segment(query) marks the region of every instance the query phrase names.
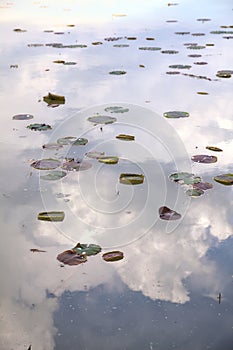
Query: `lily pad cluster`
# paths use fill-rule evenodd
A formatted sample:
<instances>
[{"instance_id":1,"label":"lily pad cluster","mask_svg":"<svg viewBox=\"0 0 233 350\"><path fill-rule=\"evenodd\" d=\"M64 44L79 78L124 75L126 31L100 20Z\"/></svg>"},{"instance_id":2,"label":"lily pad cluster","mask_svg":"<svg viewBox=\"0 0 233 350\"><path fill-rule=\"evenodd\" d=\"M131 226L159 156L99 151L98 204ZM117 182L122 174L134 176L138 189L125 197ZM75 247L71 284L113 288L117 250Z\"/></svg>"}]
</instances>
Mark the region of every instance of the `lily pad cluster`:
<instances>
[{"instance_id":1,"label":"lily pad cluster","mask_svg":"<svg viewBox=\"0 0 233 350\"><path fill-rule=\"evenodd\" d=\"M179 184L183 186L185 190L187 195L191 197L198 197L203 194L207 190L213 188L212 184L207 182L203 182L201 177L189 172L177 172L179 173L174 173L169 176L170 180Z\"/></svg>"}]
</instances>

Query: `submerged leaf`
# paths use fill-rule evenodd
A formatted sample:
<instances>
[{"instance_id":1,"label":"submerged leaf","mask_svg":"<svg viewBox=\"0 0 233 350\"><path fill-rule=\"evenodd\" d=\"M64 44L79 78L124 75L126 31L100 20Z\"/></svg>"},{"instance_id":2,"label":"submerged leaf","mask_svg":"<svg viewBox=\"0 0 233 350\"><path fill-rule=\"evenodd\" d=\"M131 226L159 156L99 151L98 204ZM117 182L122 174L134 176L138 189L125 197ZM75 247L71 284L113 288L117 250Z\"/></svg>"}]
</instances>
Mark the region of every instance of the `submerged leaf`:
<instances>
[{"instance_id":1,"label":"submerged leaf","mask_svg":"<svg viewBox=\"0 0 233 350\"><path fill-rule=\"evenodd\" d=\"M104 109L106 112L115 113L124 113L129 111L129 109L127 108L125 108L121 106L109 106L111 107L107 107Z\"/></svg>"},{"instance_id":2,"label":"submerged leaf","mask_svg":"<svg viewBox=\"0 0 233 350\"><path fill-rule=\"evenodd\" d=\"M102 156L98 158L98 161L102 163L109 164L117 164L119 160L120 159L116 156Z\"/></svg>"},{"instance_id":3,"label":"submerged leaf","mask_svg":"<svg viewBox=\"0 0 233 350\"><path fill-rule=\"evenodd\" d=\"M50 221L59 222L63 221L65 217L65 213L62 211L52 211L50 212L42 212L38 214L38 220L46 221Z\"/></svg>"},{"instance_id":4,"label":"submerged leaf","mask_svg":"<svg viewBox=\"0 0 233 350\"><path fill-rule=\"evenodd\" d=\"M166 220L176 220L181 218L181 214L180 214L173 210L165 206L163 206L159 208L159 215L161 219Z\"/></svg>"},{"instance_id":5,"label":"submerged leaf","mask_svg":"<svg viewBox=\"0 0 233 350\"><path fill-rule=\"evenodd\" d=\"M115 122L118 120L114 117L113 117L102 115L98 115L89 117L88 118L87 120L95 124L95 125L100 124L110 124Z\"/></svg>"},{"instance_id":6,"label":"submerged leaf","mask_svg":"<svg viewBox=\"0 0 233 350\"><path fill-rule=\"evenodd\" d=\"M61 253L57 256L57 260L63 263L71 266L74 265L78 265L86 262L87 260L87 258L85 254L83 255L78 255L75 251L71 250L67 250Z\"/></svg>"},{"instance_id":7,"label":"submerged leaf","mask_svg":"<svg viewBox=\"0 0 233 350\"><path fill-rule=\"evenodd\" d=\"M217 162L217 158L216 156L202 155L195 155L191 157L192 161L200 163L206 163L204 164L213 163Z\"/></svg>"},{"instance_id":8,"label":"submerged leaf","mask_svg":"<svg viewBox=\"0 0 233 350\"><path fill-rule=\"evenodd\" d=\"M127 73L126 71L120 70L113 70L115 71L110 71L109 74L114 75L123 75Z\"/></svg>"},{"instance_id":9,"label":"submerged leaf","mask_svg":"<svg viewBox=\"0 0 233 350\"><path fill-rule=\"evenodd\" d=\"M179 173L174 173L169 176L169 178L171 181L178 182L180 184L190 185L201 182L201 178L197 176L194 174L186 172L177 172Z\"/></svg>"},{"instance_id":10,"label":"submerged leaf","mask_svg":"<svg viewBox=\"0 0 233 350\"><path fill-rule=\"evenodd\" d=\"M66 172L59 170L56 170L52 171L44 175L42 175L41 174L40 179L52 181L58 180L66 176L67 174Z\"/></svg>"},{"instance_id":11,"label":"submerged leaf","mask_svg":"<svg viewBox=\"0 0 233 350\"><path fill-rule=\"evenodd\" d=\"M163 113L163 116L167 118L182 118L189 117L189 113L188 112L178 111L171 111Z\"/></svg>"},{"instance_id":12,"label":"submerged leaf","mask_svg":"<svg viewBox=\"0 0 233 350\"><path fill-rule=\"evenodd\" d=\"M186 191L186 194L191 197L198 197L202 195L203 193L204 195L204 191L200 189L190 189Z\"/></svg>"},{"instance_id":13,"label":"submerged leaf","mask_svg":"<svg viewBox=\"0 0 233 350\"><path fill-rule=\"evenodd\" d=\"M103 260L108 261L106 262L111 262L121 260L125 257L124 256L123 252L119 251L113 251L105 253L102 256Z\"/></svg>"},{"instance_id":14,"label":"submerged leaf","mask_svg":"<svg viewBox=\"0 0 233 350\"><path fill-rule=\"evenodd\" d=\"M139 47L139 50L143 50L154 51L158 51L162 49L159 47Z\"/></svg>"},{"instance_id":15,"label":"submerged leaf","mask_svg":"<svg viewBox=\"0 0 233 350\"><path fill-rule=\"evenodd\" d=\"M85 138L79 138L77 139L73 142L72 143L73 146L86 145L88 142L89 141Z\"/></svg>"},{"instance_id":16,"label":"submerged leaf","mask_svg":"<svg viewBox=\"0 0 233 350\"><path fill-rule=\"evenodd\" d=\"M79 255L84 254L88 256L94 255L98 254L101 250L101 247L99 245L93 244L85 244L77 243L77 245L71 250L74 251Z\"/></svg>"},{"instance_id":17,"label":"submerged leaf","mask_svg":"<svg viewBox=\"0 0 233 350\"><path fill-rule=\"evenodd\" d=\"M61 162L57 159L50 158L46 159L43 159L35 161L30 165L36 169L41 170L50 170L55 169L61 165Z\"/></svg>"},{"instance_id":18,"label":"submerged leaf","mask_svg":"<svg viewBox=\"0 0 233 350\"><path fill-rule=\"evenodd\" d=\"M127 141L131 141L135 140L135 136L126 134L120 134L115 137L118 139Z\"/></svg>"},{"instance_id":19,"label":"submerged leaf","mask_svg":"<svg viewBox=\"0 0 233 350\"><path fill-rule=\"evenodd\" d=\"M35 124L31 124L26 127L29 129L35 131L44 131L52 129L53 128L49 125L42 123L33 123Z\"/></svg>"},{"instance_id":20,"label":"submerged leaf","mask_svg":"<svg viewBox=\"0 0 233 350\"><path fill-rule=\"evenodd\" d=\"M142 184L144 181L144 175L142 174L137 174L125 173L121 173L120 176L119 180L121 184L131 185L135 185Z\"/></svg>"},{"instance_id":21,"label":"submerged leaf","mask_svg":"<svg viewBox=\"0 0 233 350\"><path fill-rule=\"evenodd\" d=\"M86 155L85 153L86 157L95 159L99 159L99 158L104 156L105 153L103 152L93 151L89 151L91 152L87 152Z\"/></svg>"},{"instance_id":22,"label":"submerged leaf","mask_svg":"<svg viewBox=\"0 0 233 350\"><path fill-rule=\"evenodd\" d=\"M233 174L229 173L227 174L222 174L214 177L214 180L219 183L225 185L230 186L228 185L233 185Z\"/></svg>"},{"instance_id":23,"label":"submerged leaf","mask_svg":"<svg viewBox=\"0 0 233 350\"><path fill-rule=\"evenodd\" d=\"M76 137L68 136L66 137L65 137L57 139L57 143L61 145L67 145L72 144L72 141L73 143L75 138L76 140Z\"/></svg>"},{"instance_id":24,"label":"submerged leaf","mask_svg":"<svg viewBox=\"0 0 233 350\"><path fill-rule=\"evenodd\" d=\"M29 120L34 118L33 115L27 114L17 114L19 115L15 115L11 118L14 120Z\"/></svg>"},{"instance_id":25,"label":"submerged leaf","mask_svg":"<svg viewBox=\"0 0 233 350\"><path fill-rule=\"evenodd\" d=\"M206 146L206 149L213 151L220 152L224 151L223 150L217 147L213 146Z\"/></svg>"}]
</instances>

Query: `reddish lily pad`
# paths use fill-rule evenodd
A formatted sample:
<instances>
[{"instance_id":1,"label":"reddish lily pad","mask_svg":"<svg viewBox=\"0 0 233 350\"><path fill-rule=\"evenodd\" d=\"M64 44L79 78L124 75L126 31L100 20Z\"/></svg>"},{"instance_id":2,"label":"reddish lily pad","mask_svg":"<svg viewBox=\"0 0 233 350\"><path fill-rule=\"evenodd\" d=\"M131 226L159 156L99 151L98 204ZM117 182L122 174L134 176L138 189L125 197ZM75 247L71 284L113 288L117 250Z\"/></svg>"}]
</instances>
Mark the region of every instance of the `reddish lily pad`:
<instances>
[{"instance_id":1,"label":"reddish lily pad","mask_svg":"<svg viewBox=\"0 0 233 350\"><path fill-rule=\"evenodd\" d=\"M214 177L214 180L219 183L227 186L232 185L233 185L233 174L229 173L227 174L222 174Z\"/></svg>"},{"instance_id":2,"label":"reddish lily pad","mask_svg":"<svg viewBox=\"0 0 233 350\"><path fill-rule=\"evenodd\" d=\"M87 259L86 255L78 255L75 251L71 250L67 250L61 253L57 256L57 260L63 263L71 266L74 265L78 265L86 262L87 260Z\"/></svg>"},{"instance_id":3,"label":"reddish lily pad","mask_svg":"<svg viewBox=\"0 0 233 350\"><path fill-rule=\"evenodd\" d=\"M30 165L36 169L41 170L51 170L55 169L61 165L61 162L57 159L49 158L47 159L43 159L35 161Z\"/></svg>"},{"instance_id":4,"label":"reddish lily pad","mask_svg":"<svg viewBox=\"0 0 233 350\"><path fill-rule=\"evenodd\" d=\"M196 189L205 191L206 190L213 188L213 185L211 183L205 182L201 182L193 184L193 188Z\"/></svg>"},{"instance_id":5,"label":"reddish lily pad","mask_svg":"<svg viewBox=\"0 0 233 350\"><path fill-rule=\"evenodd\" d=\"M163 206L159 208L159 215L161 219L166 220L177 220L181 218L181 214L180 214L173 210L165 206Z\"/></svg>"},{"instance_id":6,"label":"reddish lily pad","mask_svg":"<svg viewBox=\"0 0 233 350\"><path fill-rule=\"evenodd\" d=\"M11 118L14 120L29 120L34 118L33 115L27 114L17 114L19 115L15 115Z\"/></svg>"},{"instance_id":7,"label":"reddish lily pad","mask_svg":"<svg viewBox=\"0 0 233 350\"><path fill-rule=\"evenodd\" d=\"M110 252L104 253L102 256L103 260L107 261L108 262L112 262L116 261L121 260L125 257L124 256L123 252L119 251L112 251Z\"/></svg>"},{"instance_id":8,"label":"reddish lily pad","mask_svg":"<svg viewBox=\"0 0 233 350\"><path fill-rule=\"evenodd\" d=\"M213 163L217 162L217 158L216 156L202 155L195 155L191 157L192 161L200 163L209 164L209 163Z\"/></svg>"},{"instance_id":9,"label":"reddish lily pad","mask_svg":"<svg viewBox=\"0 0 233 350\"><path fill-rule=\"evenodd\" d=\"M42 212L38 214L38 220L47 221L59 222L63 221L65 217L65 213L62 211L53 211L49 212Z\"/></svg>"}]
</instances>

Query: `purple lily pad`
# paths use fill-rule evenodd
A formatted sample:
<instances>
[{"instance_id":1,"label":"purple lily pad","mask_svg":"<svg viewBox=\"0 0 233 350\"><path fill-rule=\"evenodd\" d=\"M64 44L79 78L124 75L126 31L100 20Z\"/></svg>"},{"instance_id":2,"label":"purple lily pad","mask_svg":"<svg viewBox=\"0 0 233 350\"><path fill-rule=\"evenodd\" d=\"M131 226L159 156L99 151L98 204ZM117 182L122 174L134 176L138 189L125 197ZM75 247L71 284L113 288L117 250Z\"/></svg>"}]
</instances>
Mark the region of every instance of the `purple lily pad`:
<instances>
[{"instance_id":1,"label":"purple lily pad","mask_svg":"<svg viewBox=\"0 0 233 350\"><path fill-rule=\"evenodd\" d=\"M78 265L86 262L87 260L87 258L85 254L77 254L75 251L71 250L67 250L61 253L57 256L57 260L63 263L71 266L72 265Z\"/></svg>"},{"instance_id":2,"label":"purple lily pad","mask_svg":"<svg viewBox=\"0 0 233 350\"><path fill-rule=\"evenodd\" d=\"M176 220L181 218L181 214L180 214L173 210L165 206L163 206L159 208L159 215L161 219L166 220Z\"/></svg>"},{"instance_id":3,"label":"purple lily pad","mask_svg":"<svg viewBox=\"0 0 233 350\"><path fill-rule=\"evenodd\" d=\"M191 157L192 161L200 163L209 164L209 163L213 163L217 162L217 158L216 156L202 155L195 155Z\"/></svg>"}]
</instances>

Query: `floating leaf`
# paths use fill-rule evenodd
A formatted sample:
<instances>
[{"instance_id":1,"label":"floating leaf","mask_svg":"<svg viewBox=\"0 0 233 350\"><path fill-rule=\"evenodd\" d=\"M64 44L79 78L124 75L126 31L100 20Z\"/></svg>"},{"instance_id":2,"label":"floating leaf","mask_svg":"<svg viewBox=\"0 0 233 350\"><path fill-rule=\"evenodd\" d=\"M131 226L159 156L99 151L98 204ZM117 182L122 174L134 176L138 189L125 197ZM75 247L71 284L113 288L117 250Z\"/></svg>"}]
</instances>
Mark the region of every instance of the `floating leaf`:
<instances>
[{"instance_id":1,"label":"floating leaf","mask_svg":"<svg viewBox=\"0 0 233 350\"><path fill-rule=\"evenodd\" d=\"M222 78L230 78L233 73L233 71L231 70L221 70L217 72L216 76Z\"/></svg>"},{"instance_id":2,"label":"floating leaf","mask_svg":"<svg viewBox=\"0 0 233 350\"><path fill-rule=\"evenodd\" d=\"M27 32L27 30L18 28L13 29L14 32L22 33L24 32Z\"/></svg>"},{"instance_id":3,"label":"floating leaf","mask_svg":"<svg viewBox=\"0 0 233 350\"><path fill-rule=\"evenodd\" d=\"M74 265L78 265L86 262L87 260L87 259L86 255L79 255L75 252L72 250L67 250L61 253L57 256L57 260L63 263L71 266Z\"/></svg>"},{"instance_id":4,"label":"floating leaf","mask_svg":"<svg viewBox=\"0 0 233 350\"><path fill-rule=\"evenodd\" d=\"M63 148L63 145L56 143L47 143L49 144L45 144L41 147L44 149L53 150L57 150Z\"/></svg>"},{"instance_id":5,"label":"floating leaf","mask_svg":"<svg viewBox=\"0 0 233 350\"><path fill-rule=\"evenodd\" d=\"M178 71L167 71L166 74L173 75L177 75L181 73Z\"/></svg>"},{"instance_id":6,"label":"floating leaf","mask_svg":"<svg viewBox=\"0 0 233 350\"><path fill-rule=\"evenodd\" d=\"M107 107L104 109L106 112L115 113L124 113L129 111L129 109L127 108L125 108L121 106L109 106L111 107Z\"/></svg>"},{"instance_id":7,"label":"floating leaf","mask_svg":"<svg viewBox=\"0 0 233 350\"><path fill-rule=\"evenodd\" d=\"M142 174L137 174L125 173L121 173L120 176L119 180L121 184L132 185L142 184L144 181L144 175Z\"/></svg>"},{"instance_id":8,"label":"floating leaf","mask_svg":"<svg viewBox=\"0 0 233 350\"><path fill-rule=\"evenodd\" d=\"M72 143L76 137L68 136L67 137L59 138L57 141L58 144L63 145L67 145L72 144Z\"/></svg>"},{"instance_id":9,"label":"floating leaf","mask_svg":"<svg viewBox=\"0 0 233 350\"><path fill-rule=\"evenodd\" d=\"M115 122L118 120L114 117L102 115L98 115L89 117L88 118L87 120L95 124L95 125L100 124L110 124Z\"/></svg>"},{"instance_id":10,"label":"floating leaf","mask_svg":"<svg viewBox=\"0 0 233 350\"><path fill-rule=\"evenodd\" d=\"M207 92L199 91L198 90L197 94L202 95L208 95L208 93Z\"/></svg>"},{"instance_id":11,"label":"floating leaf","mask_svg":"<svg viewBox=\"0 0 233 350\"><path fill-rule=\"evenodd\" d=\"M103 39L106 41L117 41L123 38L121 37L110 37Z\"/></svg>"},{"instance_id":12,"label":"floating leaf","mask_svg":"<svg viewBox=\"0 0 233 350\"><path fill-rule=\"evenodd\" d=\"M176 111L171 111L163 113L163 116L167 118L182 118L189 117L189 113L188 112Z\"/></svg>"},{"instance_id":13,"label":"floating leaf","mask_svg":"<svg viewBox=\"0 0 233 350\"><path fill-rule=\"evenodd\" d=\"M86 145L88 142L89 141L85 138L79 138L77 139L73 142L72 143L73 146Z\"/></svg>"},{"instance_id":14,"label":"floating leaf","mask_svg":"<svg viewBox=\"0 0 233 350\"><path fill-rule=\"evenodd\" d=\"M198 58L203 56L200 54L191 54L189 55L187 56L189 57L194 58Z\"/></svg>"},{"instance_id":15,"label":"floating leaf","mask_svg":"<svg viewBox=\"0 0 233 350\"><path fill-rule=\"evenodd\" d=\"M85 254L87 256L95 255L99 253L101 251L101 247L99 245L93 244L85 244L77 243L77 244L73 249L72 247L72 251L74 251L79 255Z\"/></svg>"},{"instance_id":16,"label":"floating leaf","mask_svg":"<svg viewBox=\"0 0 233 350\"><path fill-rule=\"evenodd\" d=\"M173 210L165 206L163 206L159 208L159 215L161 219L166 220L176 220L181 218L181 214L180 214Z\"/></svg>"},{"instance_id":17,"label":"floating leaf","mask_svg":"<svg viewBox=\"0 0 233 350\"><path fill-rule=\"evenodd\" d=\"M189 69L193 66L189 65L176 64L174 65L169 65L169 68L176 69Z\"/></svg>"},{"instance_id":18,"label":"floating leaf","mask_svg":"<svg viewBox=\"0 0 233 350\"><path fill-rule=\"evenodd\" d=\"M65 97L60 95L53 94L49 92L48 95L43 97L44 103L45 101L48 105L55 104L64 104L65 102Z\"/></svg>"},{"instance_id":19,"label":"floating leaf","mask_svg":"<svg viewBox=\"0 0 233 350\"><path fill-rule=\"evenodd\" d=\"M15 115L11 118L14 120L29 120L34 118L33 115L27 114L17 114L19 115Z\"/></svg>"},{"instance_id":20,"label":"floating leaf","mask_svg":"<svg viewBox=\"0 0 233 350\"><path fill-rule=\"evenodd\" d=\"M35 131L45 131L53 128L49 125L42 123L33 123L35 124L31 124L26 127L29 129Z\"/></svg>"},{"instance_id":21,"label":"floating leaf","mask_svg":"<svg viewBox=\"0 0 233 350\"><path fill-rule=\"evenodd\" d=\"M67 173L63 171L59 170L56 170L52 171L44 175L42 175L41 174L40 179L52 181L59 180L67 175Z\"/></svg>"},{"instance_id":22,"label":"floating leaf","mask_svg":"<svg viewBox=\"0 0 233 350\"><path fill-rule=\"evenodd\" d=\"M182 75L191 77L195 78L202 79L210 81L212 81L212 79L205 76L198 75L185 73L182 73Z\"/></svg>"},{"instance_id":23,"label":"floating leaf","mask_svg":"<svg viewBox=\"0 0 233 350\"><path fill-rule=\"evenodd\" d=\"M120 134L115 137L118 139L127 141L131 141L135 140L135 136L126 134Z\"/></svg>"},{"instance_id":24,"label":"floating leaf","mask_svg":"<svg viewBox=\"0 0 233 350\"><path fill-rule=\"evenodd\" d=\"M213 151L220 152L224 151L223 150L217 147L213 146L206 146L206 149Z\"/></svg>"},{"instance_id":25,"label":"floating leaf","mask_svg":"<svg viewBox=\"0 0 233 350\"><path fill-rule=\"evenodd\" d=\"M75 65L78 63L70 61L67 61L63 64L66 65Z\"/></svg>"},{"instance_id":26,"label":"floating leaf","mask_svg":"<svg viewBox=\"0 0 233 350\"><path fill-rule=\"evenodd\" d=\"M137 40L137 37L127 37L127 40Z\"/></svg>"},{"instance_id":27,"label":"floating leaf","mask_svg":"<svg viewBox=\"0 0 233 350\"><path fill-rule=\"evenodd\" d=\"M188 46L187 49L198 50L206 48L204 47L206 46L196 45L190 45L192 46Z\"/></svg>"},{"instance_id":28,"label":"floating leaf","mask_svg":"<svg viewBox=\"0 0 233 350\"><path fill-rule=\"evenodd\" d=\"M127 44L116 44L114 45L112 46L114 47L121 48L125 48L130 46Z\"/></svg>"},{"instance_id":29,"label":"floating leaf","mask_svg":"<svg viewBox=\"0 0 233 350\"><path fill-rule=\"evenodd\" d=\"M52 211L50 212L42 212L38 214L38 220L46 221L50 221L59 222L63 221L65 217L65 213L62 211Z\"/></svg>"},{"instance_id":30,"label":"floating leaf","mask_svg":"<svg viewBox=\"0 0 233 350\"><path fill-rule=\"evenodd\" d=\"M206 22L207 21L211 21L211 19L207 18L198 18L197 21Z\"/></svg>"},{"instance_id":31,"label":"floating leaf","mask_svg":"<svg viewBox=\"0 0 233 350\"><path fill-rule=\"evenodd\" d=\"M92 45L102 45L103 43L99 41L95 42L92 42Z\"/></svg>"},{"instance_id":32,"label":"floating leaf","mask_svg":"<svg viewBox=\"0 0 233 350\"><path fill-rule=\"evenodd\" d=\"M172 50L162 50L161 53L166 54L178 54L179 52L180 51Z\"/></svg>"},{"instance_id":33,"label":"floating leaf","mask_svg":"<svg viewBox=\"0 0 233 350\"><path fill-rule=\"evenodd\" d=\"M206 163L204 164L213 163L217 162L217 158L216 156L202 155L195 155L191 157L192 161L200 163Z\"/></svg>"},{"instance_id":34,"label":"floating leaf","mask_svg":"<svg viewBox=\"0 0 233 350\"><path fill-rule=\"evenodd\" d=\"M180 184L190 185L201 182L201 178L191 173L185 172L177 172L179 173L174 173L169 176L169 178L171 181L178 182Z\"/></svg>"},{"instance_id":35,"label":"floating leaf","mask_svg":"<svg viewBox=\"0 0 233 350\"><path fill-rule=\"evenodd\" d=\"M143 50L154 51L158 51L162 49L159 47L139 47L139 50Z\"/></svg>"},{"instance_id":36,"label":"floating leaf","mask_svg":"<svg viewBox=\"0 0 233 350\"><path fill-rule=\"evenodd\" d=\"M123 252L119 251L112 251L110 252L104 253L102 256L103 260L107 261L108 262L112 262L116 261L121 260L125 257L124 256Z\"/></svg>"},{"instance_id":37,"label":"floating leaf","mask_svg":"<svg viewBox=\"0 0 233 350\"><path fill-rule=\"evenodd\" d=\"M179 21L176 20L166 20L167 23L175 23Z\"/></svg>"},{"instance_id":38,"label":"floating leaf","mask_svg":"<svg viewBox=\"0 0 233 350\"><path fill-rule=\"evenodd\" d=\"M199 61L197 62L193 62L194 64L199 65L205 65L209 63L203 61Z\"/></svg>"},{"instance_id":39,"label":"floating leaf","mask_svg":"<svg viewBox=\"0 0 233 350\"><path fill-rule=\"evenodd\" d=\"M191 33L186 31L181 31L179 32L175 32L176 35L187 35Z\"/></svg>"},{"instance_id":40,"label":"floating leaf","mask_svg":"<svg viewBox=\"0 0 233 350\"><path fill-rule=\"evenodd\" d=\"M107 164L117 164L119 160L119 158L115 156L101 156L103 157L99 157L98 160L99 162Z\"/></svg>"},{"instance_id":41,"label":"floating leaf","mask_svg":"<svg viewBox=\"0 0 233 350\"><path fill-rule=\"evenodd\" d=\"M123 75L127 73L126 71L120 70L113 70L115 71L110 71L109 74L114 75Z\"/></svg>"},{"instance_id":42,"label":"floating leaf","mask_svg":"<svg viewBox=\"0 0 233 350\"><path fill-rule=\"evenodd\" d=\"M36 169L41 170L50 170L55 169L61 165L61 162L57 159L50 158L46 159L43 159L35 161L30 165Z\"/></svg>"},{"instance_id":43,"label":"floating leaf","mask_svg":"<svg viewBox=\"0 0 233 350\"><path fill-rule=\"evenodd\" d=\"M85 153L86 157L90 158L97 159L104 156L105 153L103 152L93 151L89 151L91 152L87 152L86 155Z\"/></svg>"},{"instance_id":44,"label":"floating leaf","mask_svg":"<svg viewBox=\"0 0 233 350\"><path fill-rule=\"evenodd\" d=\"M92 164L86 161L71 160L67 160L62 166L62 170L63 169L67 171L82 171L90 169L92 166Z\"/></svg>"},{"instance_id":45,"label":"floating leaf","mask_svg":"<svg viewBox=\"0 0 233 350\"><path fill-rule=\"evenodd\" d=\"M64 60L56 60L54 61L53 62L53 63L62 64L66 63L65 62Z\"/></svg>"},{"instance_id":46,"label":"floating leaf","mask_svg":"<svg viewBox=\"0 0 233 350\"><path fill-rule=\"evenodd\" d=\"M155 39L152 37L147 37L146 40L147 40L151 41Z\"/></svg>"},{"instance_id":47,"label":"floating leaf","mask_svg":"<svg viewBox=\"0 0 233 350\"><path fill-rule=\"evenodd\" d=\"M211 183L205 182L201 182L194 184L193 187L195 189L201 190L203 191L213 188L213 185Z\"/></svg>"},{"instance_id":48,"label":"floating leaf","mask_svg":"<svg viewBox=\"0 0 233 350\"><path fill-rule=\"evenodd\" d=\"M204 36L206 34L204 33L192 33L192 36Z\"/></svg>"},{"instance_id":49,"label":"floating leaf","mask_svg":"<svg viewBox=\"0 0 233 350\"><path fill-rule=\"evenodd\" d=\"M200 189L190 189L186 191L186 194L191 197L198 197L202 195L203 193L204 195L204 191Z\"/></svg>"},{"instance_id":50,"label":"floating leaf","mask_svg":"<svg viewBox=\"0 0 233 350\"><path fill-rule=\"evenodd\" d=\"M214 177L214 180L219 183L225 185L230 186L228 185L233 185L233 174L229 173L227 174L222 174Z\"/></svg>"}]
</instances>

